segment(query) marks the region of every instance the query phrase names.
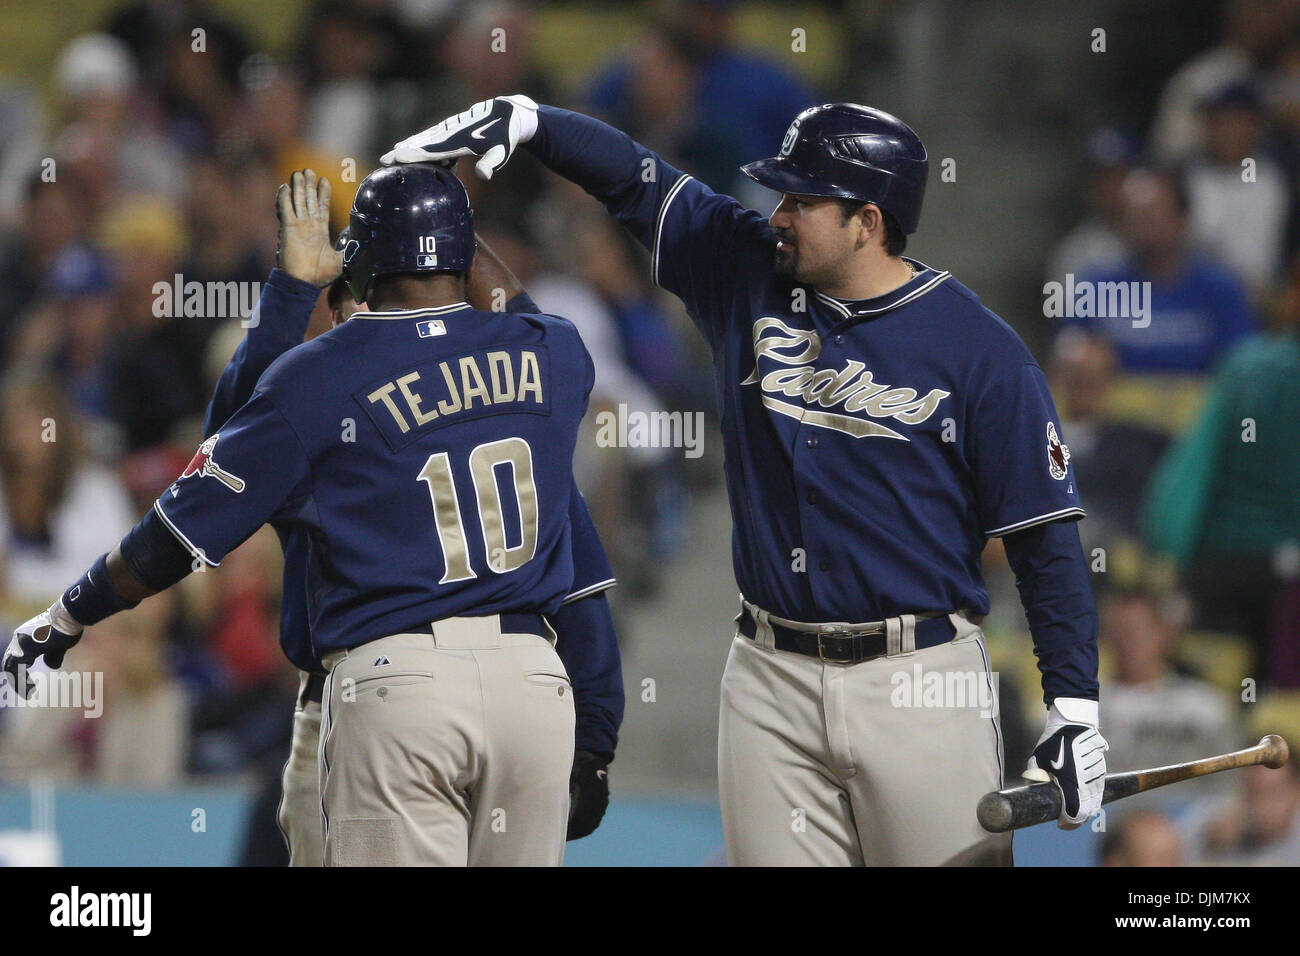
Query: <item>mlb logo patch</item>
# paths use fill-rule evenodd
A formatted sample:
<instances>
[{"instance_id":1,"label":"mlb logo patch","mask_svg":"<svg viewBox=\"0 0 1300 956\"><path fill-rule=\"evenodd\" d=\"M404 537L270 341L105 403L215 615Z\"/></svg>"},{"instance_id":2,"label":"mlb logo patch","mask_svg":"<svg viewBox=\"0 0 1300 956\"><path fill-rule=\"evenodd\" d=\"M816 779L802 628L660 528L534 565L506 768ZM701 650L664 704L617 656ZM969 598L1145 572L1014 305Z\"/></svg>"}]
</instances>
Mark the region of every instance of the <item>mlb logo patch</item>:
<instances>
[{"instance_id":1,"label":"mlb logo patch","mask_svg":"<svg viewBox=\"0 0 1300 956\"><path fill-rule=\"evenodd\" d=\"M437 266L437 254L419 254L416 258L416 268L433 268Z\"/></svg>"},{"instance_id":2,"label":"mlb logo patch","mask_svg":"<svg viewBox=\"0 0 1300 956\"><path fill-rule=\"evenodd\" d=\"M432 320L423 320L417 323L417 330L420 337L425 338L439 336L445 334L445 327L442 321L434 319Z\"/></svg>"}]
</instances>

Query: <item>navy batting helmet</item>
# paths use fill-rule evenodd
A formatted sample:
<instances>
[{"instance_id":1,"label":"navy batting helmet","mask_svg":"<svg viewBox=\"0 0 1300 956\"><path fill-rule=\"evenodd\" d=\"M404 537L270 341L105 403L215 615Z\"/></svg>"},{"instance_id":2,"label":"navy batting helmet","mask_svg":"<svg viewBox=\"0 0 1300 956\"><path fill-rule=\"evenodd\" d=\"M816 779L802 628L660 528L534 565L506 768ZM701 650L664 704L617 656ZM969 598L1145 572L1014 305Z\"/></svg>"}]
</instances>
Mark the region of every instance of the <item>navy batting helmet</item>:
<instances>
[{"instance_id":1,"label":"navy batting helmet","mask_svg":"<svg viewBox=\"0 0 1300 956\"><path fill-rule=\"evenodd\" d=\"M928 154L914 130L889 113L848 102L811 107L798 115L787 131L778 156L741 166L743 173L762 185L782 193L845 198L874 203L894 217L905 235L917 231L928 172Z\"/></svg>"},{"instance_id":2,"label":"navy batting helmet","mask_svg":"<svg viewBox=\"0 0 1300 956\"><path fill-rule=\"evenodd\" d=\"M376 276L401 273L465 272L471 267L476 247L472 214L465 187L449 169L436 164L406 164L377 169L362 182L356 195L343 242L343 274L357 303L365 302Z\"/></svg>"}]
</instances>

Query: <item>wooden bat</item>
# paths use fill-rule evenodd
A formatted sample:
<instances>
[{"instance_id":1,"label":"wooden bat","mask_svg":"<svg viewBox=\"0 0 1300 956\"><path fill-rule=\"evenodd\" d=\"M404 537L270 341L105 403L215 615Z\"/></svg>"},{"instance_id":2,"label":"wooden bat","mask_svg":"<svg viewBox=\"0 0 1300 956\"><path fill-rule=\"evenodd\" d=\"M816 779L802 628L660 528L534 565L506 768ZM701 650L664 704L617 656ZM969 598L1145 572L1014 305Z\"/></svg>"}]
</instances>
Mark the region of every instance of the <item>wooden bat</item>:
<instances>
[{"instance_id":1,"label":"wooden bat","mask_svg":"<svg viewBox=\"0 0 1300 956\"><path fill-rule=\"evenodd\" d=\"M1282 768L1289 756L1288 744L1280 735L1266 735L1255 747L1169 766L1107 775L1102 804L1178 782L1222 771L1260 764L1273 768ZM981 798L977 807L977 819L986 831L997 833L1023 828L1058 819L1062 810L1062 798L1055 782L1039 782L988 793Z\"/></svg>"}]
</instances>

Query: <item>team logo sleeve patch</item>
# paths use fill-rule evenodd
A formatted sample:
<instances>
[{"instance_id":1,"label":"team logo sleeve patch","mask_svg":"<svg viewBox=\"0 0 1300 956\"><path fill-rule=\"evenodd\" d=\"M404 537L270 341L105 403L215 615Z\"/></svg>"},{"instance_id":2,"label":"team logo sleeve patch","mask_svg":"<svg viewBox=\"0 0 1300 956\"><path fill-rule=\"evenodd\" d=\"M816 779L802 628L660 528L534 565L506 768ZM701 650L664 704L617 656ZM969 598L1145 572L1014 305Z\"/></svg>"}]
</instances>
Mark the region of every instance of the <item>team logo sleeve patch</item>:
<instances>
[{"instance_id":1,"label":"team logo sleeve patch","mask_svg":"<svg viewBox=\"0 0 1300 956\"><path fill-rule=\"evenodd\" d=\"M242 479L221 468L213 457L220 434L216 433L203 441L196 453L180 475L178 481L194 476L215 478L235 493L242 493L247 485Z\"/></svg>"},{"instance_id":2,"label":"team logo sleeve patch","mask_svg":"<svg viewBox=\"0 0 1300 956\"><path fill-rule=\"evenodd\" d=\"M1060 441L1054 423L1049 420L1046 427L1047 445L1047 455L1049 472L1054 479L1062 480L1066 477L1070 458L1069 447Z\"/></svg>"}]
</instances>

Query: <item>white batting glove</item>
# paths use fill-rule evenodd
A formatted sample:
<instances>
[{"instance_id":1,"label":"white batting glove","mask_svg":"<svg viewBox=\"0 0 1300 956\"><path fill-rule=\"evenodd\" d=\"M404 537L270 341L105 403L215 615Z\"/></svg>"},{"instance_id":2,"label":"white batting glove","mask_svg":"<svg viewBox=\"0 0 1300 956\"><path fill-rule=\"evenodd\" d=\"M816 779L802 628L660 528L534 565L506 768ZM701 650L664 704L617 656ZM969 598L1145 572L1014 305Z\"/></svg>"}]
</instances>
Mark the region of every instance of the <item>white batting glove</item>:
<instances>
[{"instance_id":1,"label":"white batting glove","mask_svg":"<svg viewBox=\"0 0 1300 956\"><path fill-rule=\"evenodd\" d=\"M1101 808L1106 772L1105 753L1109 746L1099 731L1099 709L1097 701L1074 698L1057 698L1049 708L1046 726L1028 762L1024 778L1040 782L1053 781L1061 792L1063 809L1057 825L1062 829L1075 829Z\"/></svg>"},{"instance_id":2,"label":"white batting glove","mask_svg":"<svg viewBox=\"0 0 1300 956\"><path fill-rule=\"evenodd\" d=\"M79 641L84 628L67 611L60 598L46 610L16 628L3 655L2 670L10 675L16 689L27 699L34 689L27 672L41 657L49 667L56 669L61 667L65 653Z\"/></svg>"},{"instance_id":3,"label":"white batting glove","mask_svg":"<svg viewBox=\"0 0 1300 956\"><path fill-rule=\"evenodd\" d=\"M452 163L462 156L480 157L474 166L481 177L490 180L493 174L509 161L519 144L528 142L536 132L538 121L538 105L529 97L522 95L510 95L482 101L462 112L401 141L381 157L382 164L430 162Z\"/></svg>"}]
</instances>

